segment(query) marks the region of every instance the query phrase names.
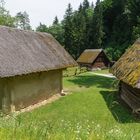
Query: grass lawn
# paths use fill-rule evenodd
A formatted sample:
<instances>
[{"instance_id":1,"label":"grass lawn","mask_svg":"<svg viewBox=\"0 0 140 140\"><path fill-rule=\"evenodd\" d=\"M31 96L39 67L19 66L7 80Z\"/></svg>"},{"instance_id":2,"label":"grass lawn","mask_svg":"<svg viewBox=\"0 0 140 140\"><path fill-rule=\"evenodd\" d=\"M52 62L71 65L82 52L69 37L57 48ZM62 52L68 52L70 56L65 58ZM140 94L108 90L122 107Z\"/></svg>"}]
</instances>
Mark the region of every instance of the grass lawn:
<instances>
[{"instance_id":1,"label":"grass lawn","mask_svg":"<svg viewBox=\"0 0 140 140\"><path fill-rule=\"evenodd\" d=\"M3 140L133 140L140 140L140 126L138 121L124 108L117 102L116 91L113 87L114 79L99 76L91 74L87 72L82 74L75 77L68 77L64 78L64 89L68 91L73 94L65 96L54 102L45 106L39 108L31 112L25 113L18 116L11 115L11 118L1 118L0 122L0 138Z\"/></svg>"},{"instance_id":2,"label":"grass lawn","mask_svg":"<svg viewBox=\"0 0 140 140\"><path fill-rule=\"evenodd\" d=\"M109 69L105 69L103 70L97 70L93 71L93 72L101 74L109 74Z\"/></svg>"},{"instance_id":3,"label":"grass lawn","mask_svg":"<svg viewBox=\"0 0 140 140\"><path fill-rule=\"evenodd\" d=\"M71 67L73 68L68 68L63 71L63 75L64 77L68 77L77 75L81 73L87 72L87 71L86 67L81 68L81 69L78 67Z\"/></svg>"}]
</instances>

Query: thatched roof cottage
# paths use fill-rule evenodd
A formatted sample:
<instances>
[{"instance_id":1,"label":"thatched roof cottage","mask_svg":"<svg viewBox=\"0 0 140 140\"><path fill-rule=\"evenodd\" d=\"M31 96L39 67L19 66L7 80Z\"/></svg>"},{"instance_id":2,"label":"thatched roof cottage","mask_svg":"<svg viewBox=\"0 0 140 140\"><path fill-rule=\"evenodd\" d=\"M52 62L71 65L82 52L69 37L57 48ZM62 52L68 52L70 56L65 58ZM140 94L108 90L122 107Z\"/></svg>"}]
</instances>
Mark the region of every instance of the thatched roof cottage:
<instances>
[{"instance_id":1,"label":"thatched roof cottage","mask_svg":"<svg viewBox=\"0 0 140 140\"><path fill-rule=\"evenodd\" d=\"M100 69L110 67L111 63L109 59L103 50L104 49L86 49L80 56L77 60L78 63L80 67L86 67L90 70L91 70L95 69L100 68Z\"/></svg>"},{"instance_id":2,"label":"thatched roof cottage","mask_svg":"<svg viewBox=\"0 0 140 140\"><path fill-rule=\"evenodd\" d=\"M0 109L6 111L10 111L19 110L28 106L39 102L44 100L57 93L61 93L62 87L62 71L64 68L71 67L77 65L77 64L73 59L64 49L50 34L30 31L25 31L1 26L0 29Z\"/></svg>"},{"instance_id":3,"label":"thatched roof cottage","mask_svg":"<svg viewBox=\"0 0 140 140\"><path fill-rule=\"evenodd\" d=\"M119 90L121 98L131 107L134 112L139 113L140 113L140 39L138 39L131 48L128 49L124 54L115 64L112 68L111 71L120 81L120 86Z\"/></svg>"}]
</instances>

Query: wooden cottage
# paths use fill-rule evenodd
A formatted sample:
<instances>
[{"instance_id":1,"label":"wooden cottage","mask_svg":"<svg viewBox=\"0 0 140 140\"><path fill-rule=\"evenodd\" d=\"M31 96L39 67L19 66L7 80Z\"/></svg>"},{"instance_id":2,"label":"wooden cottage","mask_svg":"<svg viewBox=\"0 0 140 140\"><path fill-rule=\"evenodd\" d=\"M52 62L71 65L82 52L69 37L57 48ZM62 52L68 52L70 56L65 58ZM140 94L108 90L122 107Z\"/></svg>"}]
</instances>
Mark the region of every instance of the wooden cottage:
<instances>
[{"instance_id":1,"label":"wooden cottage","mask_svg":"<svg viewBox=\"0 0 140 140\"><path fill-rule=\"evenodd\" d=\"M0 29L0 109L4 111L9 112L21 109L37 103L46 99L57 93L61 93L62 87L62 69L69 67L76 66L77 64L73 59L64 49L50 34L30 31L25 31L1 26Z\"/></svg>"},{"instance_id":2,"label":"wooden cottage","mask_svg":"<svg viewBox=\"0 0 140 140\"><path fill-rule=\"evenodd\" d=\"M120 81L119 90L120 96L129 106L135 113L140 113L140 39L138 39L131 48L128 49L124 54L115 64L112 68L111 71Z\"/></svg>"},{"instance_id":3,"label":"wooden cottage","mask_svg":"<svg viewBox=\"0 0 140 140\"><path fill-rule=\"evenodd\" d=\"M103 50L104 49L86 49L80 56L77 61L80 67L87 67L87 69L92 70L100 68L101 69L105 68L110 67L111 63L109 59Z\"/></svg>"}]
</instances>

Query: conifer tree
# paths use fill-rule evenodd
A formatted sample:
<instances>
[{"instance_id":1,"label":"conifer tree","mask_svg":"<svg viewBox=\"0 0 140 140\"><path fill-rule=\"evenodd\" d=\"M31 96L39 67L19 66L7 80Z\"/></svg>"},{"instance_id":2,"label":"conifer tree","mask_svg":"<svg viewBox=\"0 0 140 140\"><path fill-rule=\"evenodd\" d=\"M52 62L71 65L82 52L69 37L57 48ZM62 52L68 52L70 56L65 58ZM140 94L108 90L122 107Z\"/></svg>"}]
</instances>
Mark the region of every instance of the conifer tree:
<instances>
[{"instance_id":1,"label":"conifer tree","mask_svg":"<svg viewBox=\"0 0 140 140\"><path fill-rule=\"evenodd\" d=\"M68 7L65 13L63 24L64 26L64 45L66 50L74 57L73 48L73 24L72 20L73 16L73 12L71 4L68 4Z\"/></svg>"},{"instance_id":2,"label":"conifer tree","mask_svg":"<svg viewBox=\"0 0 140 140\"><path fill-rule=\"evenodd\" d=\"M90 48L101 48L102 46L102 41L104 34L103 29L103 25L102 10L102 5L100 1L101 0L97 0L96 5L94 11L93 17L91 23L88 36L89 38L89 42Z\"/></svg>"},{"instance_id":3,"label":"conifer tree","mask_svg":"<svg viewBox=\"0 0 140 140\"><path fill-rule=\"evenodd\" d=\"M89 0L84 0L83 3L83 8L84 10L88 9L90 5L88 1Z\"/></svg>"},{"instance_id":4,"label":"conifer tree","mask_svg":"<svg viewBox=\"0 0 140 140\"><path fill-rule=\"evenodd\" d=\"M54 19L53 24L53 25L57 25L59 22L57 15Z\"/></svg>"},{"instance_id":5,"label":"conifer tree","mask_svg":"<svg viewBox=\"0 0 140 140\"><path fill-rule=\"evenodd\" d=\"M140 1L138 0L127 0L127 6L129 13L128 11L128 15L130 19L132 31L132 43L138 38L140 37Z\"/></svg>"},{"instance_id":6,"label":"conifer tree","mask_svg":"<svg viewBox=\"0 0 140 140\"><path fill-rule=\"evenodd\" d=\"M16 16L16 27L24 30L31 30L30 21L29 16L26 11L22 12L18 12Z\"/></svg>"}]
</instances>

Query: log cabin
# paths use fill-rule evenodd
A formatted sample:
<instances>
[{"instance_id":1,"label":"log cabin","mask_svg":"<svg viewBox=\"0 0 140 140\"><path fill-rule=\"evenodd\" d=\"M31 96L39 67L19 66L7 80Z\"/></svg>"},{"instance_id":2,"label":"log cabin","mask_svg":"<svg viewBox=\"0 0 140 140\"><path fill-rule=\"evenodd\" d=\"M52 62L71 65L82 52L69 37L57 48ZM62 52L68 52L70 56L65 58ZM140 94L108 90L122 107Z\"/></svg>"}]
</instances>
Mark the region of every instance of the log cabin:
<instances>
[{"instance_id":1,"label":"log cabin","mask_svg":"<svg viewBox=\"0 0 140 140\"><path fill-rule=\"evenodd\" d=\"M80 67L87 67L88 70L92 70L99 69L107 68L111 66L111 62L105 53L103 49L86 49L80 56L77 60L78 63Z\"/></svg>"},{"instance_id":2,"label":"log cabin","mask_svg":"<svg viewBox=\"0 0 140 140\"><path fill-rule=\"evenodd\" d=\"M119 85L119 94L122 100L132 109L134 113L139 114L140 114L140 37L133 45L133 46L129 48L115 64L110 71L112 73L117 77L120 82Z\"/></svg>"}]
</instances>

